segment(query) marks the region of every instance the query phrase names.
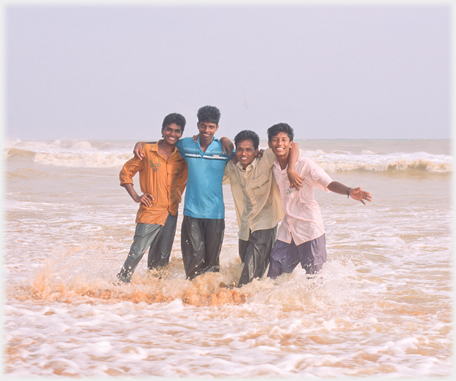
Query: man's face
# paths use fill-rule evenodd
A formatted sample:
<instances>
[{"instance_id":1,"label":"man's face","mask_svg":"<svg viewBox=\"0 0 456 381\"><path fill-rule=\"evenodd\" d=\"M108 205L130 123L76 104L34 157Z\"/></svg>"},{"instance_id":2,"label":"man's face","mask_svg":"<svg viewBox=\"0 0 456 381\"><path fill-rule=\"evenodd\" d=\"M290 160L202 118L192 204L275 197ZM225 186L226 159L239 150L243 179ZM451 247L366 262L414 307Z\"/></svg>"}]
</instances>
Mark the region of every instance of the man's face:
<instances>
[{"instance_id":1,"label":"man's face","mask_svg":"<svg viewBox=\"0 0 456 381\"><path fill-rule=\"evenodd\" d=\"M236 151L235 153L238 160L240 162L244 169L251 163L252 163L258 153L258 149L255 149L254 146L253 142L250 140L246 140L239 142L236 146Z\"/></svg>"},{"instance_id":2,"label":"man's face","mask_svg":"<svg viewBox=\"0 0 456 381\"><path fill-rule=\"evenodd\" d=\"M168 144L173 145L175 145L182 135L182 130L180 126L174 123L170 124L171 125L166 126L162 129L162 133L164 141Z\"/></svg>"},{"instance_id":3,"label":"man's face","mask_svg":"<svg viewBox=\"0 0 456 381\"><path fill-rule=\"evenodd\" d=\"M201 138L205 141L209 141L213 139L213 136L218 129L219 126L214 123L208 122L198 122L197 125L199 132Z\"/></svg>"},{"instance_id":4,"label":"man's face","mask_svg":"<svg viewBox=\"0 0 456 381\"><path fill-rule=\"evenodd\" d=\"M279 158L287 158L290 150L293 144L293 143L290 139L287 133L283 132L279 132L278 134L271 139L268 143L269 146L272 150L278 159Z\"/></svg>"}]
</instances>

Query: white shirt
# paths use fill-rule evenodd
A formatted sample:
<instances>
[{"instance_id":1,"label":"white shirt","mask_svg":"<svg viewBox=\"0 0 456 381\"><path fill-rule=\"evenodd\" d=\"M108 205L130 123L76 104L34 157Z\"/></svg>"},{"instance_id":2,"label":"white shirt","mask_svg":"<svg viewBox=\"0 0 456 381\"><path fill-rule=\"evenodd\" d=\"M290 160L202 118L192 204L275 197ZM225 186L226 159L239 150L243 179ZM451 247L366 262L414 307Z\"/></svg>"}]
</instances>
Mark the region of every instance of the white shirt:
<instances>
[{"instance_id":1,"label":"white shirt","mask_svg":"<svg viewBox=\"0 0 456 381\"><path fill-rule=\"evenodd\" d=\"M245 170L239 162L235 165L230 159L225 168L224 183L230 182L232 194L235 204L237 220L239 228L239 237L241 240L248 241L250 232L274 228L282 219L284 215L282 209L279 191L272 172L272 168L276 159L275 155L270 148L264 151L262 158L255 158L252 163L247 166Z\"/></svg>"},{"instance_id":2,"label":"white shirt","mask_svg":"<svg viewBox=\"0 0 456 381\"><path fill-rule=\"evenodd\" d=\"M286 168L282 170L279 163L276 158L273 168L273 173L279 188L283 209L285 216L278 230L277 237L278 240L288 243L293 239L296 245L299 245L319 237L325 232L320 208L314 197L314 187L330 192L327 187L332 181L328 174L310 159L300 155L294 169L304 178L302 189L290 188L290 183L288 179Z\"/></svg>"}]
</instances>

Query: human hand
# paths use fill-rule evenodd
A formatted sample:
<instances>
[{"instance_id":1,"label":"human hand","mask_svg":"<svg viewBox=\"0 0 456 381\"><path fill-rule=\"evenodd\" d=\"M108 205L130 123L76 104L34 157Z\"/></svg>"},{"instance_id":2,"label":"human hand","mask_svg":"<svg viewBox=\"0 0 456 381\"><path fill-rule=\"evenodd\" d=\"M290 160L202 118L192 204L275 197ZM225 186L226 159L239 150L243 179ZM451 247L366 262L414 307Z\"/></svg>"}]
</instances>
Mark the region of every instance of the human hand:
<instances>
[{"instance_id":1,"label":"human hand","mask_svg":"<svg viewBox=\"0 0 456 381\"><path fill-rule=\"evenodd\" d=\"M137 142L135 145L133 152L136 158L139 159L143 159L144 157L143 148L144 142Z\"/></svg>"},{"instance_id":2,"label":"human hand","mask_svg":"<svg viewBox=\"0 0 456 381\"><path fill-rule=\"evenodd\" d=\"M153 196L151 194L147 193L146 193L139 197L138 198L137 202L142 204L147 207L151 207L154 200Z\"/></svg>"},{"instance_id":3,"label":"human hand","mask_svg":"<svg viewBox=\"0 0 456 381\"><path fill-rule=\"evenodd\" d=\"M365 205L367 204L363 201L366 200L370 202L372 201L372 198L371 193L367 192L361 190L361 187L357 187L359 188L354 188L349 190L349 196L356 200L357 200L361 202Z\"/></svg>"},{"instance_id":4,"label":"human hand","mask_svg":"<svg viewBox=\"0 0 456 381\"><path fill-rule=\"evenodd\" d=\"M193 135L192 138L193 139L196 144L200 136L200 134L196 134L198 135Z\"/></svg>"},{"instance_id":5,"label":"human hand","mask_svg":"<svg viewBox=\"0 0 456 381\"><path fill-rule=\"evenodd\" d=\"M287 172L288 178L292 187L294 187L299 190L302 186L303 184L303 180L304 180L295 169L291 168L288 168Z\"/></svg>"},{"instance_id":6,"label":"human hand","mask_svg":"<svg viewBox=\"0 0 456 381\"><path fill-rule=\"evenodd\" d=\"M258 158L262 158L264 151L264 149L259 149L258 152L257 156Z\"/></svg>"}]
</instances>

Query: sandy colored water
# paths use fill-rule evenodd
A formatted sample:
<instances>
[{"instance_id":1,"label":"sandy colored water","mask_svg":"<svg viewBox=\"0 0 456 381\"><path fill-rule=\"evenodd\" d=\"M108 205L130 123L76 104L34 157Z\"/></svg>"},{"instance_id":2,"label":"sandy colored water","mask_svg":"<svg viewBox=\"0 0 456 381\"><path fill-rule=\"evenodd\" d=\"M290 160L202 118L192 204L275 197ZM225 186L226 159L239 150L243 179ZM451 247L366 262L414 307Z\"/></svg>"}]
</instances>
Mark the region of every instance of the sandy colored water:
<instances>
[{"instance_id":1,"label":"sandy colored water","mask_svg":"<svg viewBox=\"0 0 456 381\"><path fill-rule=\"evenodd\" d=\"M9 376L45 376L94 377L98 376L229 377L243 378L266 377L355 377L378 376L392 378L431 376L448 377L451 373L452 320L450 162L447 142L379 141L301 141L301 150L320 161L321 165L345 170L327 171L332 178L350 186L361 186L374 194L374 202L366 207L342 196L316 191L325 223L329 259L320 274L308 278L300 268L273 281L265 278L239 288L230 286L238 281L242 269L237 252L237 230L234 206L229 187L225 187L226 227L220 273L205 274L190 282L185 279L180 249L180 228L182 205L170 264L166 271L148 273L143 258L130 286L117 286L112 283L126 256L133 237L136 206L117 182L121 163L129 156L131 142L118 142L109 149L91 141L91 150L40 146L33 142L17 143L6 156L5 233L5 373ZM92 155L92 159L103 157L94 167L78 159ZM46 162L37 154L46 149ZM405 169L396 163L403 159L407 161ZM113 165L106 165L105 157L111 157Z\"/></svg>"}]
</instances>

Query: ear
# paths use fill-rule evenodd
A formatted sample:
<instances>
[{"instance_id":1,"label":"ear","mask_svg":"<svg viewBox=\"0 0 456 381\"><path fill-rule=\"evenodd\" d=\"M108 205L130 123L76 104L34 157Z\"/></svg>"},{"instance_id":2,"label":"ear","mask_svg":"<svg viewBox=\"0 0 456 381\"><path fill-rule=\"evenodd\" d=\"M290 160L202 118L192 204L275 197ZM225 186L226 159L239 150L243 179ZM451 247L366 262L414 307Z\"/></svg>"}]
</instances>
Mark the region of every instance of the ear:
<instances>
[{"instance_id":1,"label":"ear","mask_svg":"<svg viewBox=\"0 0 456 381\"><path fill-rule=\"evenodd\" d=\"M292 140L289 144L289 145L290 150L293 146L293 142Z\"/></svg>"},{"instance_id":2,"label":"ear","mask_svg":"<svg viewBox=\"0 0 456 381\"><path fill-rule=\"evenodd\" d=\"M268 147L271 148L272 148L271 142L268 140Z\"/></svg>"}]
</instances>

